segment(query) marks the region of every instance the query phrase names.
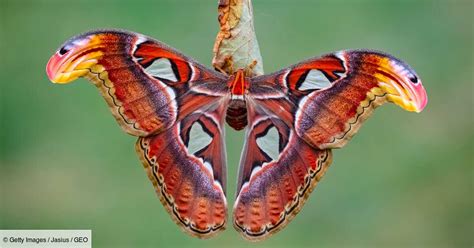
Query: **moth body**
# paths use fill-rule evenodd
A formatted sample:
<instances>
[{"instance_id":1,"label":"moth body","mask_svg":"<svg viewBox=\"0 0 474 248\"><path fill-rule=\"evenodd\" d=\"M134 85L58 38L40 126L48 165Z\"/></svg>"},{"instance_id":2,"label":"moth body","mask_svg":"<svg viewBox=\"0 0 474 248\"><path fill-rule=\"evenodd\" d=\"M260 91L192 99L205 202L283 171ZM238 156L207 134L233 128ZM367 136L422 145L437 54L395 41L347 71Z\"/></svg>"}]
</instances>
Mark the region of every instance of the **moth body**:
<instances>
[{"instance_id":1,"label":"moth body","mask_svg":"<svg viewBox=\"0 0 474 248\"><path fill-rule=\"evenodd\" d=\"M249 78L245 76L244 70L238 70L233 76L229 78L228 85L231 92L231 99L228 107L226 111L226 121L230 126L236 130L242 130L248 124L247 117L247 110L246 106L245 95L248 89L249 85Z\"/></svg>"}]
</instances>

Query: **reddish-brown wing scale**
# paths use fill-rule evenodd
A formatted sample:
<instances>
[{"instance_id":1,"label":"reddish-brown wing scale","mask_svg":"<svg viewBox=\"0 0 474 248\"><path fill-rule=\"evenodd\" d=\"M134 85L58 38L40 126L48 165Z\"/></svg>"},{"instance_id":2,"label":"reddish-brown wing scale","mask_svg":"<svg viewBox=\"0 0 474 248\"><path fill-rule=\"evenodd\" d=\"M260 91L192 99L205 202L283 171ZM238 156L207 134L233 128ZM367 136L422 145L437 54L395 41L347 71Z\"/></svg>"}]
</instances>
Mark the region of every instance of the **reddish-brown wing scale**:
<instances>
[{"instance_id":1,"label":"reddish-brown wing scale","mask_svg":"<svg viewBox=\"0 0 474 248\"><path fill-rule=\"evenodd\" d=\"M226 220L226 205L225 192L226 182L224 133L223 124L225 115L228 124L236 130L246 128L246 142L241 159L233 224L244 237L253 240L260 240L281 229L294 217L329 166L332 148L340 148L354 135L373 109L387 101L395 103L406 110L420 112L427 103L426 93L417 75L408 65L389 55L372 51L343 51L311 59L269 75L246 79L242 69L229 77L210 70L162 43L142 35L121 31L94 31L75 37L64 44L48 62L47 73L52 82L67 83L79 77L87 77L99 88L116 120L127 133L140 137L135 146L148 175L165 207L172 217L187 233L199 237L209 237L224 229Z\"/></svg>"},{"instance_id":2,"label":"reddish-brown wing scale","mask_svg":"<svg viewBox=\"0 0 474 248\"><path fill-rule=\"evenodd\" d=\"M307 61L269 75L251 78L246 99L249 123L245 147L241 159L237 198L234 207L234 226L247 238L253 240L261 240L286 226L303 205L307 197L328 168L331 161L331 152L327 148L338 148L344 145L358 129L374 108L387 101L391 101L409 111L421 111L426 104L426 94L415 72L402 62L388 55L371 51L343 51Z\"/></svg>"},{"instance_id":3,"label":"reddish-brown wing scale","mask_svg":"<svg viewBox=\"0 0 474 248\"><path fill-rule=\"evenodd\" d=\"M203 107L228 92L226 84L227 78L220 74L212 71L186 57L175 50L157 41L142 35L120 31L99 31L84 34L73 38L64 44L60 50L50 59L47 69L48 74L52 81L59 83L67 83L80 76L89 78L99 88L117 121L126 132L136 136L145 136L162 131L172 126L176 120ZM153 62L162 61L169 66L169 71L165 71L163 79L158 75L161 71L153 70ZM172 76L177 80L170 80L168 76ZM203 94L203 92L211 92L214 94ZM167 68L158 68L163 70Z\"/></svg>"},{"instance_id":4,"label":"reddish-brown wing scale","mask_svg":"<svg viewBox=\"0 0 474 248\"><path fill-rule=\"evenodd\" d=\"M393 57L379 52L357 51L343 51L307 61L276 73L252 79L249 96L255 104L264 106L268 113L275 114L295 129L298 135L311 145L320 149L331 148L339 148L346 144L357 131L365 119L369 117L373 109L388 101L393 102L406 110L418 112L424 108L427 102L426 93L417 75L408 65ZM310 80L308 75L317 71L318 77L313 76Z\"/></svg>"},{"instance_id":5,"label":"reddish-brown wing scale","mask_svg":"<svg viewBox=\"0 0 474 248\"><path fill-rule=\"evenodd\" d=\"M313 148L296 135L296 133L279 118L264 113L262 108L258 106L252 106L249 110L249 118L250 122L245 145L241 159L238 187L238 193L234 208L234 226L249 240L260 240L284 227L301 209L305 201L331 163L331 151Z\"/></svg>"},{"instance_id":6,"label":"reddish-brown wing scale","mask_svg":"<svg viewBox=\"0 0 474 248\"><path fill-rule=\"evenodd\" d=\"M201 112L196 112L185 117L179 124L175 125L169 130L158 135L138 139L136 147L138 153L142 161L148 176L152 182L162 202L178 224L186 231L192 231L193 235L203 237L211 235L225 227L227 209L225 195L225 149L222 134L222 124L223 105L213 111ZM204 128L211 139L210 143L204 146L200 150L190 153L188 149L192 138L192 127Z\"/></svg>"},{"instance_id":7,"label":"reddish-brown wing scale","mask_svg":"<svg viewBox=\"0 0 474 248\"><path fill-rule=\"evenodd\" d=\"M67 83L79 77L87 77L99 88L117 121L124 130L130 134L140 136L136 148L148 175L165 207L174 219L186 232L198 237L208 237L225 228L226 212L225 185L225 147L223 141L222 126L228 95L227 77L207 69L173 49L157 41L142 35L120 31L99 31L84 34L73 38L64 44L50 60L47 67L47 74L54 83ZM200 144L204 137L210 144Z\"/></svg>"}]
</instances>

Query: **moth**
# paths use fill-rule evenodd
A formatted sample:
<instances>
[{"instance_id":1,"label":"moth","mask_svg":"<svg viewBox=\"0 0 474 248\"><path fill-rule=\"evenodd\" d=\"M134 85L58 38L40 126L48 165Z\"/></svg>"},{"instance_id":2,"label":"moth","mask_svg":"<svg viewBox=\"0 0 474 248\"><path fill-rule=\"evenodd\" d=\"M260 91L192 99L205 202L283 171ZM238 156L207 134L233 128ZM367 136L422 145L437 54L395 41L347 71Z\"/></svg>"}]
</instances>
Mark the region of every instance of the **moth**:
<instances>
[{"instance_id":1,"label":"moth","mask_svg":"<svg viewBox=\"0 0 474 248\"><path fill-rule=\"evenodd\" d=\"M46 70L49 78L53 83L66 84L80 77L88 78L100 91L120 127L130 135L137 136L136 151L162 203L173 219L185 232L200 238L209 237L225 229L227 214L226 191L226 154L224 138L224 122L237 130L245 129L245 140L240 163L236 199L233 208L233 226L248 240L261 240L283 228L301 209L309 195L328 168L332 160L331 150L343 147L358 130L376 107L390 101L408 111L421 112L427 103L427 95L417 74L407 64L387 54L368 50L345 50L310 59L268 75L248 77L243 69L230 76L209 69L165 44L141 34L115 30L90 31L70 39L50 58Z\"/></svg>"}]
</instances>

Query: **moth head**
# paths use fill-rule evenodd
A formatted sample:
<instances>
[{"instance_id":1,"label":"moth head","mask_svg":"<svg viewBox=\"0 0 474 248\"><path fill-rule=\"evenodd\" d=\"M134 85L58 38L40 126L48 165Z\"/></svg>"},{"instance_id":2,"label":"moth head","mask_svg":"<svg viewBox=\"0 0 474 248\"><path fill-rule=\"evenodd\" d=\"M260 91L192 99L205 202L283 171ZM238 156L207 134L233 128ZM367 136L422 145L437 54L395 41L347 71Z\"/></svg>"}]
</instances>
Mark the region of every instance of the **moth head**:
<instances>
[{"instance_id":1,"label":"moth head","mask_svg":"<svg viewBox=\"0 0 474 248\"><path fill-rule=\"evenodd\" d=\"M100 41L98 36L90 35L88 36L81 36L73 38L60 47L54 55L49 60L46 69L48 77L53 83L65 84L89 73L92 67L98 63L98 59L102 56L102 52L100 50Z\"/></svg>"},{"instance_id":2,"label":"moth head","mask_svg":"<svg viewBox=\"0 0 474 248\"><path fill-rule=\"evenodd\" d=\"M427 103L427 94L418 75L407 65L399 60L386 58L378 62L379 67L375 76L379 81L378 85L386 94L387 99L404 109L408 111L421 112L425 107Z\"/></svg>"}]
</instances>

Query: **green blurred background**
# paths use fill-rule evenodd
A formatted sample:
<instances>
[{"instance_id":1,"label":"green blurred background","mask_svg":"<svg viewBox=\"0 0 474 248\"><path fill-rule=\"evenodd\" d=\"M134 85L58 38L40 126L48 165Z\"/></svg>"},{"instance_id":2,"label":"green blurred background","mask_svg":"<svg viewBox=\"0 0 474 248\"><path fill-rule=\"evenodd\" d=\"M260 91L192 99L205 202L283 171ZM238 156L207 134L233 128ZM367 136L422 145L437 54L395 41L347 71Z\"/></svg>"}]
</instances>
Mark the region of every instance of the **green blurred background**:
<instances>
[{"instance_id":1,"label":"green blurred background","mask_svg":"<svg viewBox=\"0 0 474 248\"><path fill-rule=\"evenodd\" d=\"M427 108L420 114L407 113L390 103L377 110L345 149L334 151L333 165L298 216L283 230L265 241L256 244L245 241L229 225L227 230L211 240L200 240L184 234L171 220L159 201L134 151L135 138L124 134L117 125L97 90L84 79L64 86L50 84L45 73L46 61L67 38L87 30L108 27L128 29L155 37L209 66L212 56L212 48L217 29L217 0L185 1L120 1L102 0L51 1L2 0L0 8L1 68L0 229L92 229L94 247L340 247L473 247L473 67L473 3L469 1L290 1L254 0L255 23L266 72L270 72L312 56L346 48L369 48L382 50L402 59L412 66L421 77L429 96ZM237 167L244 134L228 130L228 190L229 206L233 206Z\"/></svg>"}]
</instances>

